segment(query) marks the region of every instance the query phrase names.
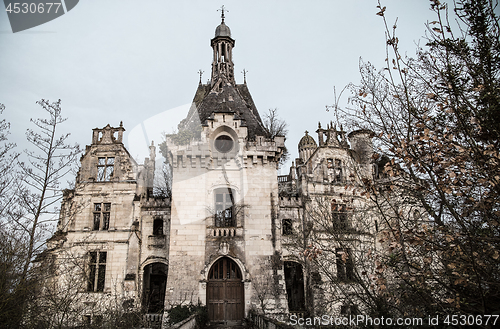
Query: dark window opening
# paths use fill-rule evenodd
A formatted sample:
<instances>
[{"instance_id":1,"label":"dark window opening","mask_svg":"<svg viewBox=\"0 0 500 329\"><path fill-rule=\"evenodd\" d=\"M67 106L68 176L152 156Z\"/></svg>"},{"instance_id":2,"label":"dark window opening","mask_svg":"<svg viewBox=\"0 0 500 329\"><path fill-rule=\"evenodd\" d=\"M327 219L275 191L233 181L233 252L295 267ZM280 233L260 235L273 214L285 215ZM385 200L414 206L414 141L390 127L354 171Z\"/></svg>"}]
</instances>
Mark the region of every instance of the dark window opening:
<instances>
[{"instance_id":1,"label":"dark window opening","mask_svg":"<svg viewBox=\"0 0 500 329\"><path fill-rule=\"evenodd\" d=\"M354 268L354 263L352 258L351 249L336 249L336 256L337 274L337 278L341 281L355 281Z\"/></svg>"},{"instance_id":2,"label":"dark window opening","mask_svg":"<svg viewBox=\"0 0 500 329\"><path fill-rule=\"evenodd\" d=\"M345 304L341 306L341 314L344 315L356 315L360 314L358 309L357 305L351 304Z\"/></svg>"},{"instance_id":3,"label":"dark window opening","mask_svg":"<svg viewBox=\"0 0 500 329\"><path fill-rule=\"evenodd\" d=\"M164 235L163 230L163 219L159 218L155 219L154 218L153 227L153 235L157 236L161 236Z\"/></svg>"},{"instance_id":4,"label":"dark window opening","mask_svg":"<svg viewBox=\"0 0 500 329\"><path fill-rule=\"evenodd\" d=\"M348 214L347 209L347 205L345 204L340 204L333 200L331 204L331 209L333 225L334 229L341 230L345 230L349 228Z\"/></svg>"},{"instance_id":5,"label":"dark window opening","mask_svg":"<svg viewBox=\"0 0 500 329\"><path fill-rule=\"evenodd\" d=\"M113 176L114 172L114 162L115 158L113 157L100 157L98 158L97 173L97 181L103 182L108 181L110 181Z\"/></svg>"},{"instance_id":6,"label":"dark window opening","mask_svg":"<svg viewBox=\"0 0 500 329\"><path fill-rule=\"evenodd\" d=\"M292 312L301 311L305 310L304 278L301 264L295 262L291 262L285 261L284 266L285 282L287 294L288 303L289 311Z\"/></svg>"},{"instance_id":7,"label":"dark window opening","mask_svg":"<svg viewBox=\"0 0 500 329\"><path fill-rule=\"evenodd\" d=\"M217 189L215 192L215 227L235 227L234 204L234 197L232 189Z\"/></svg>"},{"instance_id":8,"label":"dark window opening","mask_svg":"<svg viewBox=\"0 0 500 329\"><path fill-rule=\"evenodd\" d=\"M95 251L89 253L89 265L88 274L87 291L92 292L103 292L104 290L105 280L106 266L107 252L101 252Z\"/></svg>"},{"instance_id":9,"label":"dark window opening","mask_svg":"<svg viewBox=\"0 0 500 329\"><path fill-rule=\"evenodd\" d=\"M342 161L338 159L327 159L327 162L328 174L332 182L343 182L343 178Z\"/></svg>"},{"instance_id":10,"label":"dark window opening","mask_svg":"<svg viewBox=\"0 0 500 329\"><path fill-rule=\"evenodd\" d=\"M93 230L109 230L110 215L111 203L94 203L93 222Z\"/></svg>"},{"instance_id":11,"label":"dark window opening","mask_svg":"<svg viewBox=\"0 0 500 329\"><path fill-rule=\"evenodd\" d=\"M292 235L293 233L293 227L292 220L290 219L283 219L282 222L282 229L283 235Z\"/></svg>"}]
</instances>

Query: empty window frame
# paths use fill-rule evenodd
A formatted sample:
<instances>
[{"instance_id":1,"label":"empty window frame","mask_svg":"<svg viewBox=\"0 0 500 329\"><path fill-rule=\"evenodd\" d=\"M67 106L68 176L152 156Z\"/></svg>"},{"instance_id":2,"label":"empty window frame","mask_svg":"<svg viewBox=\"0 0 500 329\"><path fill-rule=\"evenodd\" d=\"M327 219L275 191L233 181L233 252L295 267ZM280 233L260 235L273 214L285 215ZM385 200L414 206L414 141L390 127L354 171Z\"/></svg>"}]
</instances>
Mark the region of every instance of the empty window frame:
<instances>
[{"instance_id":1,"label":"empty window frame","mask_svg":"<svg viewBox=\"0 0 500 329\"><path fill-rule=\"evenodd\" d=\"M346 204L338 203L334 199L331 204L331 210L333 225L334 229L341 230L345 230L349 228L348 209Z\"/></svg>"},{"instance_id":2,"label":"empty window frame","mask_svg":"<svg viewBox=\"0 0 500 329\"><path fill-rule=\"evenodd\" d=\"M215 190L215 227L235 227L234 204L234 194L232 190L223 188Z\"/></svg>"},{"instance_id":3,"label":"empty window frame","mask_svg":"<svg viewBox=\"0 0 500 329\"><path fill-rule=\"evenodd\" d=\"M336 251L337 279L341 281L354 281L355 279L354 268L354 264L351 251L350 249L341 248L337 248Z\"/></svg>"},{"instance_id":4,"label":"empty window frame","mask_svg":"<svg viewBox=\"0 0 500 329\"><path fill-rule=\"evenodd\" d=\"M110 215L111 203L94 203L93 222L93 230L109 230Z\"/></svg>"},{"instance_id":5,"label":"empty window frame","mask_svg":"<svg viewBox=\"0 0 500 329\"><path fill-rule=\"evenodd\" d=\"M327 161L328 174L330 178L331 182L343 182L343 178L342 161L338 159L334 159L329 158Z\"/></svg>"},{"instance_id":6,"label":"empty window frame","mask_svg":"<svg viewBox=\"0 0 500 329\"><path fill-rule=\"evenodd\" d=\"M106 266L107 252L97 251L89 252L89 266L88 273L87 292L103 292L104 290L105 279L106 271Z\"/></svg>"},{"instance_id":7,"label":"empty window frame","mask_svg":"<svg viewBox=\"0 0 500 329\"><path fill-rule=\"evenodd\" d=\"M113 157L98 157L97 174L97 181L102 182L110 181L112 178L114 174L114 168L115 158Z\"/></svg>"},{"instance_id":8,"label":"empty window frame","mask_svg":"<svg viewBox=\"0 0 500 329\"><path fill-rule=\"evenodd\" d=\"M164 222L162 218L155 218L153 222L153 235L158 236L162 236L164 235L163 228L163 224Z\"/></svg>"},{"instance_id":9,"label":"empty window frame","mask_svg":"<svg viewBox=\"0 0 500 329\"><path fill-rule=\"evenodd\" d=\"M292 235L293 233L293 224L291 219L287 218L282 220L282 234L285 236Z\"/></svg>"}]
</instances>

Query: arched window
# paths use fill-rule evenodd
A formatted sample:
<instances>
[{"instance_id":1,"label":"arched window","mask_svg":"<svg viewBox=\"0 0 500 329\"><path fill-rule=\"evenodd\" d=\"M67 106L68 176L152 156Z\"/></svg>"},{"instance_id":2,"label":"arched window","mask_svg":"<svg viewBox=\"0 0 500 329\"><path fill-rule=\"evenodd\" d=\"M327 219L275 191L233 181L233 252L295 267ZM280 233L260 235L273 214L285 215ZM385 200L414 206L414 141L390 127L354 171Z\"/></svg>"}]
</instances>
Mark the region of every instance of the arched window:
<instances>
[{"instance_id":1,"label":"arched window","mask_svg":"<svg viewBox=\"0 0 500 329\"><path fill-rule=\"evenodd\" d=\"M232 260L228 258L223 257L214 264L210 270L208 278L210 280L236 279L242 279L242 275L238 265Z\"/></svg>"}]
</instances>

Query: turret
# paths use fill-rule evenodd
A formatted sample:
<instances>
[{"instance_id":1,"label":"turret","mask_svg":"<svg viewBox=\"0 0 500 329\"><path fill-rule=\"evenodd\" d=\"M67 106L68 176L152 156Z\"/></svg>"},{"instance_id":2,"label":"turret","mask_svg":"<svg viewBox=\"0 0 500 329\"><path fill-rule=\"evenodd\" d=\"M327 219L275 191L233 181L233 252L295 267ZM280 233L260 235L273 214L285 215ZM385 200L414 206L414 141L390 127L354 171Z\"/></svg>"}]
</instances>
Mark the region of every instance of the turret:
<instances>
[{"instance_id":1,"label":"turret","mask_svg":"<svg viewBox=\"0 0 500 329\"><path fill-rule=\"evenodd\" d=\"M314 139L314 138L309 135L308 136L308 131L305 131L305 134L301 139L298 145L299 155L300 159L304 162L306 162L312 154L317 147L317 145Z\"/></svg>"},{"instance_id":2,"label":"turret","mask_svg":"<svg viewBox=\"0 0 500 329\"><path fill-rule=\"evenodd\" d=\"M373 136L373 132L365 129L360 129L362 130L357 130L352 132L348 134L349 141L351 145L351 149L355 151L356 161L361 164L367 164L371 162L373 151L373 145L372 140Z\"/></svg>"}]
</instances>

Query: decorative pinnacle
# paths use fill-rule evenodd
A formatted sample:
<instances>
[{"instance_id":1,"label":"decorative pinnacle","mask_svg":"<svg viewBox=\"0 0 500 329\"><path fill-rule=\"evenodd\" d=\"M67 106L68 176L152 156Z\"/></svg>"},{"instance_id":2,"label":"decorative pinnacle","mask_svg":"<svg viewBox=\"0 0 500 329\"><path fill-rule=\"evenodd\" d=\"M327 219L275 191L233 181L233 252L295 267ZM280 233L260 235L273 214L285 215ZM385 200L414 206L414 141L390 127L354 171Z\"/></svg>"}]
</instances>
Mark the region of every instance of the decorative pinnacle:
<instances>
[{"instance_id":1,"label":"decorative pinnacle","mask_svg":"<svg viewBox=\"0 0 500 329\"><path fill-rule=\"evenodd\" d=\"M243 69L242 72L244 76L244 84L246 84L246 73L249 72L245 69Z\"/></svg>"},{"instance_id":2,"label":"decorative pinnacle","mask_svg":"<svg viewBox=\"0 0 500 329\"><path fill-rule=\"evenodd\" d=\"M203 72L200 68L198 72L198 73L200 76L199 84L203 83L202 82L201 79L202 81L202 76L204 72L204 70Z\"/></svg>"},{"instance_id":3,"label":"decorative pinnacle","mask_svg":"<svg viewBox=\"0 0 500 329\"><path fill-rule=\"evenodd\" d=\"M306 129L305 134L306 135L308 135L308 131Z\"/></svg>"},{"instance_id":4,"label":"decorative pinnacle","mask_svg":"<svg viewBox=\"0 0 500 329\"><path fill-rule=\"evenodd\" d=\"M225 18L224 14L225 10L226 12L230 12L226 9L225 8L223 4L220 9L216 10L219 11L221 11L221 15L222 23L224 23L224 18Z\"/></svg>"}]
</instances>

